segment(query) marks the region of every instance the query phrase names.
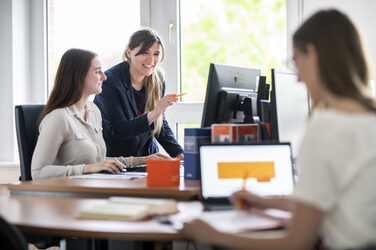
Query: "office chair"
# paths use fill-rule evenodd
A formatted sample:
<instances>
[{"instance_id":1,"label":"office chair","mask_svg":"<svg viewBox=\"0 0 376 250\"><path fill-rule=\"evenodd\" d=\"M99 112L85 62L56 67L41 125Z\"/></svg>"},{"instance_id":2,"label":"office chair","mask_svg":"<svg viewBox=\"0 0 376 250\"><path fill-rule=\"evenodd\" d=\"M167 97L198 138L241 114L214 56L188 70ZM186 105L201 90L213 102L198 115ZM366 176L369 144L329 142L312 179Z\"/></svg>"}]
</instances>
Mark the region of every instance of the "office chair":
<instances>
[{"instance_id":1,"label":"office chair","mask_svg":"<svg viewBox=\"0 0 376 250\"><path fill-rule=\"evenodd\" d=\"M20 162L21 175L19 179L21 181L25 181L32 180L31 173L31 163L32 157L36 144L38 136L38 120L39 116L45 105L19 105L15 107L15 113L16 131ZM35 245L39 249L44 249L53 246L59 246L60 238L55 238L47 240L41 240L28 237L30 242Z\"/></svg>"},{"instance_id":2,"label":"office chair","mask_svg":"<svg viewBox=\"0 0 376 250\"><path fill-rule=\"evenodd\" d=\"M32 180L31 173L31 163L32 157L36 144L38 136L38 126L37 122L44 105L19 105L15 107L15 114L16 130L20 162L21 175L19 179L21 181L25 181Z\"/></svg>"},{"instance_id":3,"label":"office chair","mask_svg":"<svg viewBox=\"0 0 376 250\"><path fill-rule=\"evenodd\" d=\"M0 216L0 241L1 249L6 250L26 250L28 249L28 245L26 240L22 233L14 226L8 223L5 219Z\"/></svg>"}]
</instances>

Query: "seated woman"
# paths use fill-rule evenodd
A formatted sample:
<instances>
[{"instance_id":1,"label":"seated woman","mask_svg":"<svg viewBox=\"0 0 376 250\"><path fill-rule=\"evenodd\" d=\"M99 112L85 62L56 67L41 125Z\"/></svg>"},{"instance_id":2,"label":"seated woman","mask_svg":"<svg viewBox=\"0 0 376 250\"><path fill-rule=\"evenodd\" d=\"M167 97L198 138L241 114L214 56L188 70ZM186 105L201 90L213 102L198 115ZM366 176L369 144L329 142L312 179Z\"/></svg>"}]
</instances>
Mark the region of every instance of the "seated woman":
<instances>
[{"instance_id":1,"label":"seated woman","mask_svg":"<svg viewBox=\"0 0 376 250\"><path fill-rule=\"evenodd\" d=\"M283 209L291 211L293 216L287 230L282 232L279 237L265 238L247 237L219 232L202 221L198 220L185 224L183 232L186 236L200 241L236 249L311 249L318 236L322 237L325 246L329 249L376 249L376 194L375 190L376 168L376 104L369 90L369 70L358 32L356 28L347 16L336 10L324 10L317 13L303 23L293 36L293 58L297 67L298 78L305 83L314 102L323 102L328 109L316 110L308 127L300 149L297 164L299 177L292 198L262 197L241 190L232 196L233 201L243 200L246 208L256 208L260 209L273 208Z\"/></svg>"},{"instance_id":2,"label":"seated woman","mask_svg":"<svg viewBox=\"0 0 376 250\"><path fill-rule=\"evenodd\" d=\"M88 101L90 95L100 93L102 84L106 77L101 68L101 65L95 53L89 51L78 49L70 49L63 55L58 68L53 89L47 103L40 116L39 135L35 150L33 154L31 167L33 180L38 179L63 176L77 175L105 171L115 173L119 172L126 167L134 165L145 164L146 159L155 158L170 158L161 154L155 154L144 157L126 157L106 158L106 148L102 133L102 121L100 112L96 105Z\"/></svg>"}]
</instances>

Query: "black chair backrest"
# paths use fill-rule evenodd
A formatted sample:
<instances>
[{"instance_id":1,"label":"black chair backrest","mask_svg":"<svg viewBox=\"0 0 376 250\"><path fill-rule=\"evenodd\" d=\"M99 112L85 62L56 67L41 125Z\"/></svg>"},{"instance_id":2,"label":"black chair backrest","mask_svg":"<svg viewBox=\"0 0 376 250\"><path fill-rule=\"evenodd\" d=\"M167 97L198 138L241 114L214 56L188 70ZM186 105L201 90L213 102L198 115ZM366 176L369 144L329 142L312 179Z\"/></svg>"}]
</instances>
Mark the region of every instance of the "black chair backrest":
<instances>
[{"instance_id":1,"label":"black chair backrest","mask_svg":"<svg viewBox=\"0 0 376 250\"><path fill-rule=\"evenodd\" d=\"M3 250L27 250L28 248L27 242L25 238L21 232L14 226L8 223L5 219L0 216L0 248Z\"/></svg>"},{"instance_id":2,"label":"black chair backrest","mask_svg":"<svg viewBox=\"0 0 376 250\"><path fill-rule=\"evenodd\" d=\"M16 130L18 146L20 162L21 174L20 181L25 181L32 180L31 173L31 163L32 157L36 144L38 136L38 119L41 112L45 105L20 105L15 107L15 114Z\"/></svg>"}]
</instances>

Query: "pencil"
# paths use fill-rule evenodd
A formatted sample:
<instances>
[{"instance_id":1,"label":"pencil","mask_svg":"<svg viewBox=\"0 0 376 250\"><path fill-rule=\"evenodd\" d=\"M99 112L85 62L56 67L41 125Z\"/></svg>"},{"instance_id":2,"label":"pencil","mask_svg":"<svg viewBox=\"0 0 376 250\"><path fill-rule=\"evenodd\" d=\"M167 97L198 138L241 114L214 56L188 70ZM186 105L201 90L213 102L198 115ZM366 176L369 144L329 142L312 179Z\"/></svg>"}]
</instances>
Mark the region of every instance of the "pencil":
<instances>
[{"instance_id":1,"label":"pencil","mask_svg":"<svg viewBox=\"0 0 376 250\"><path fill-rule=\"evenodd\" d=\"M248 177L248 170L246 170L245 172L244 170L243 180L242 189L240 190L245 191L246 189L246 181ZM239 199L237 202L237 207L240 209L242 209L244 205L244 201L243 199Z\"/></svg>"},{"instance_id":2,"label":"pencil","mask_svg":"<svg viewBox=\"0 0 376 250\"><path fill-rule=\"evenodd\" d=\"M187 94L187 92L184 93L176 94L172 97L176 98Z\"/></svg>"},{"instance_id":3,"label":"pencil","mask_svg":"<svg viewBox=\"0 0 376 250\"><path fill-rule=\"evenodd\" d=\"M243 179L242 191L245 191L246 189L246 181L248 178L248 170L247 170L244 172Z\"/></svg>"}]
</instances>

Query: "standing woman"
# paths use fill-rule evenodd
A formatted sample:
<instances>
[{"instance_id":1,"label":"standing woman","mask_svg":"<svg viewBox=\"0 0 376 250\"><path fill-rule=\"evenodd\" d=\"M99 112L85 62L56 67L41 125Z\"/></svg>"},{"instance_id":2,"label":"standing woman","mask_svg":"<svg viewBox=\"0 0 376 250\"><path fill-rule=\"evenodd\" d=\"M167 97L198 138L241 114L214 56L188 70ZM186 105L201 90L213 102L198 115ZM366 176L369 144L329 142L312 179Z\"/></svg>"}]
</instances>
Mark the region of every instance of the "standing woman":
<instances>
[{"instance_id":1,"label":"standing woman","mask_svg":"<svg viewBox=\"0 0 376 250\"><path fill-rule=\"evenodd\" d=\"M105 171L114 173L119 171L126 167L134 165L144 164L147 158L158 158L163 156L159 154L146 157L131 157L105 158L106 153L106 149L102 133L102 121L99 109L93 103L88 101L88 97L93 94L98 94L101 92L102 82L106 79L106 75L102 71L100 62L95 53L89 51L78 49L71 49L66 51L61 60L57 72L54 86L47 103L40 116L39 135L35 150L33 154L31 167L33 179L38 179L63 176L75 175Z\"/></svg>"},{"instance_id":2,"label":"standing woman","mask_svg":"<svg viewBox=\"0 0 376 250\"><path fill-rule=\"evenodd\" d=\"M185 224L183 231L185 235L194 239L235 249L310 249L320 235L327 249L376 249L376 194L375 190L376 170L376 104L369 91L369 69L357 29L346 15L336 10L322 10L306 20L293 36L294 58L297 68L298 78L306 84L312 99L316 102L324 102L328 108L324 110L315 111L303 139L297 163L299 177L291 198L261 197L242 190L232 196L233 201L243 200L246 208L276 208L292 211L293 217L286 230L277 237L267 239L253 238L219 232L202 221L198 220Z\"/></svg>"},{"instance_id":3,"label":"standing woman","mask_svg":"<svg viewBox=\"0 0 376 250\"><path fill-rule=\"evenodd\" d=\"M178 100L174 95L168 95L164 96L165 88L165 83L162 72L157 67L164 57L164 47L160 38L156 32L151 29L140 29L131 36L123 55L124 61L114 66L106 71L107 79L104 83L102 93L96 96L94 102L100 109L103 119L104 138L107 146L107 156L115 157L118 156L144 156L158 152L157 140L171 157L176 157L183 158L183 150L176 140L167 122L164 118L164 113L168 107Z\"/></svg>"}]
</instances>

